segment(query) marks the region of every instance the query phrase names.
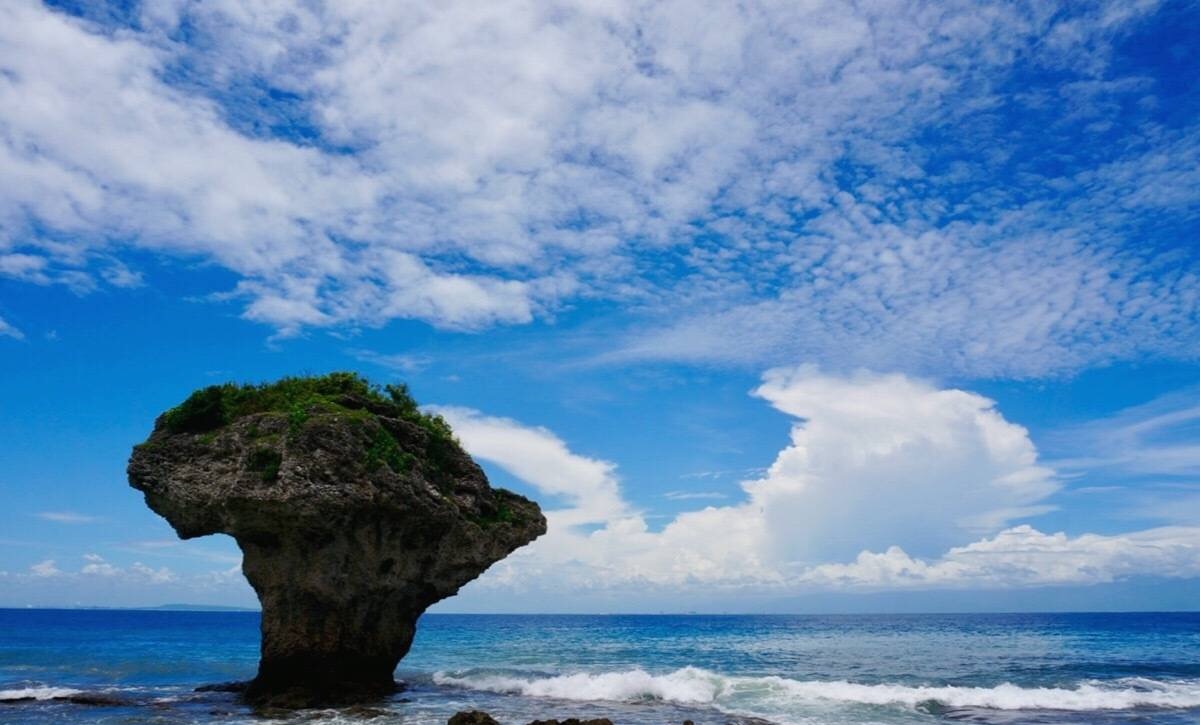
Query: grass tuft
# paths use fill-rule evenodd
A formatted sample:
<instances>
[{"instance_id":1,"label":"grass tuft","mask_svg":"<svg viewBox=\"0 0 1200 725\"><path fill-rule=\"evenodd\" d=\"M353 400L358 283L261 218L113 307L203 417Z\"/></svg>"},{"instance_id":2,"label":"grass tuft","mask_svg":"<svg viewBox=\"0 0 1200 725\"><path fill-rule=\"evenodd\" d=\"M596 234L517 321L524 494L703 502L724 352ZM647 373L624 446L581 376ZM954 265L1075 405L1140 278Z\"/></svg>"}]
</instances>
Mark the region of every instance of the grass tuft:
<instances>
[{"instance_id":1,"label":"grass tuft","mask_svg":"<svg viewBox=\"0 0 1200 725\"><path fill-rule=\"evenodd\" d=\"M282 460L281 454L275 450L267 448L260 448L252 452L247 463L250 470L259 472L263 483L272 483L277 480Z\"/></svg>"},{"instance_id":2,"label":"grass tuft","mask_svg":"<svg viewBox=\"0 0 1200 725\"><path fill-rule=\"evenodd\" d=\"M312 417L327 414L345 414L357 422L373 416L401 419L419 426L428 434L424 455L431 475L438 479L445 477L444 467L460 448L448 423L440 415L423 413L404 384L378 386L353 372L335 372L320 376L287 377L273 383L255 384L226 383L197 390L182 403L165 414L164 425L171 433L192 433L209 440L214 432L243 417L264 413L286 414L291 435L298 433ZM374 471L384 464L397 474L411 470L417 459L382 428L374 437L367 452L367 465ZM252 454L251 469L263 472L264 481L276 479L279 466L278 453L268 449L259 449ZM249 432L250 439L257 438L261 433L255 425Z\"/></svg>"}]
</instances>

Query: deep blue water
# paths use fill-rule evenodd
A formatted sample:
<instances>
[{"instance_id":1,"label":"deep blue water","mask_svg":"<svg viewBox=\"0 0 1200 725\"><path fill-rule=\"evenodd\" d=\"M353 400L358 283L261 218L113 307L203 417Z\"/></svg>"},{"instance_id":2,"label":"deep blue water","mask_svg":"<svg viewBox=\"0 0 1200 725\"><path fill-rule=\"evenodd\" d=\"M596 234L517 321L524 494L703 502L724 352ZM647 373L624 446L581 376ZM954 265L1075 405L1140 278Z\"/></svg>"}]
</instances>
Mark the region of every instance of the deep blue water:
<instances>
[{"instance_id":1,"label":"deep blue water","mask_svg":"<svg viewBox=\"0 0 1200 725\"><path fill-rule=\"evenodd\" d=\"M778 723L1083 723L1200 724L1200 613L1139 614L871 615L823 616L584 616L426 615L413 648L396 673L410 688L386 704L371 723L441 724L458 709L485 708L506 725L519 725L540 717L609 716L614 722L659 725L691 719L699 725L715 725L761 717ZM110 693L126 701L120 706L82 706L53 701L0 705L0 723L210 723L265 722L223 694L193 694L196 685L252 677L257 662L258 614L237 612L0 610L0 699L80 691ZM328 711L282 717L293 722L366 722L361 713Z\"/></svg>"}]
</instances>

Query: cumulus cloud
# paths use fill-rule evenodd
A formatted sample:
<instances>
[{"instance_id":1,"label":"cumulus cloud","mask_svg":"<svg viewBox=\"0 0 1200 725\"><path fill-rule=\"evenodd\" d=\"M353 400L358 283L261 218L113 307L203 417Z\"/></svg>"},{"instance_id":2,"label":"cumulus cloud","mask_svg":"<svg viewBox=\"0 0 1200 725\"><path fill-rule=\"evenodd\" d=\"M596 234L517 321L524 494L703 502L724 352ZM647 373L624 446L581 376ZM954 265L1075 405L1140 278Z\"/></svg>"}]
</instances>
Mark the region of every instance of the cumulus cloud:
<instances>
[{"instance_id":1,"label":"cumulus cloud","mask_svg":"<svg viewBox=\"0 0 1200 725\"><path fill-rule=\"evenodd\" d=\"M81 568L80 573L84 575L112 577L122 572L118 568L107 562L98 554L90 553L84 555L83 558L87 563Z\"/></svg>"},{"instance_id":2,"label":"cumulus cloud","mask_svg":"<svg viewBox=\"0 0 1200 725\"><path fill-rule=\"evenodd\" d=\"M575 453L549 431L459 408L441 408L470 452L563 502L548 513L549 534L490 569L477 586L516 589L544 587L579 592L649 586L678 591L694 586L764 590L1002 587L1101 583L1137 575L1197 576L1200 527L1167 527L1111 536L1048 534L1019 521L1042 512L1060 485L1053 471L1041 463L1025 429L1004 419L991 400L970 392L942 388L898 374L829 375L807 366L769 371L755 393L794 418L791 441L761 478L743 482L744 502L681 512L659 531L650 530L645 515L624 502L614 464Z\"/></svg>"},{"instance_id":3,"label":"cumulus cloud","mask_svg":"<svg viewBox=\"0 0 1200 725\"><path fill-rule=\"evenodd\" d=\"M241 572L240 562L232 565L223 562L217 570L204 570L189 566L190 571L177 571L167 566L135 560L128 562L114 562L95 552L89 552L81 555L77 566L60 566L57 559L48 559L35 563L24 572L10 572L2 575L11 586L0 588L0 602L5 606L25 606L31 602L46 606L60 606L66 603L75 603L82 594L121 606L138 606L166 602L184 602L218 604L238 603L252 606L256 602L253 593Z\"/></svg>"},{"instance_id":4,"label":"cumulus cloud","mask_svg":"<svg viewBox=\"0 0 1200 725\"><path fill-rule=\"evenodd\" d=\"M58 569L54 560L48 559L29 566L29 570L32 576L40 578L49 578L62 575L62 571Z\"/></svg>"},{"instance_id":5,"label":"cumulus cloud","mask_svg":"<svg viewBox=\"0 0 1200 725\"><path fill-rule=\"evenodd\" d=\"M1060 487L1052 470L1038 463L1036 450L1024 428L1005 420L988 398L961 390L943 389L898 374L884 375L862 372L843 377L823 374L811 365L766 372L756 394L799 421L792 426L791 445L782 451L762 479L744 484L752 505L758 505L770 530L781 531L802 523L804 544L789 537L778 542L779 552L789 560L811 562L854 555L861 549L899 544L922 552L937 553L971 535L994 531L1010 520L1047 511L1044 501Z\"/></svg>"},{"instance_id":6,"label":"cumulus cloud","mask_svg":"<svg viewBox=\"0 0 1200 725\"><path fill-rule=\"evenodd\" d=\"M131 576L151 583L158 584L172 582L176 581L178 577L171 570L166 567L161 567L156 569L140 562L135 562L128 568L127 573Z\"/></svg>"},{"instance_id":7,"label":"cumulus cloud","mask_svg":"<svg viewBox=\"0 0 1200 725\"><path fill-rule=\"evenodd\" d=\"M154 568L140 562L133 562L129 567L123 567L112 564L100 555L93 552L82 555L84 563L76 572L69 572L59 569L55 560L47 559L29 567L29 576L42 579L56 578L77 581L88 578L96 578L109 579L126 584L162 584L179 582L179 577L167 567Z\"/></svg>"},{"instance_id":8,"label":"cumulus cloud","mask_svg":"<svg viewBox=\"0 0 1200 725\"><path fill-rule=\"evenodd\" d=\"M692 541L692 527L672 524L661 534L650 533L645 518L626 503L620 493L615 464L570 452L563 441L546 429L524 426L511 419L492 417L465 408L438 408L472 455L493 463L547 495L562 499L565 505L547 510L548 534L492 567L482 584L521 587L558 580L580 588L600 588L625 582L678 583L692 580L723 581L739 572L747 579L773 575L763 566L746 569L759 546L742 538L756 533L745 528L723 530L721 546L713 541ZM588 534L583 524L601 525Z\"/></svg>"},{"instance_id":9,"label":"cumulus cloud","mask_svg":"<svg viewBox=\"0 0 1200 725\"><path fill-rule=\"evenodd\" d=\"M563 441L547 429L524 426L510 419L486 416L474 410L460 407L432 407L434 411L446 418L459 438L465 441L472 454L496 464L512 475L534 486L543 494L566 499L567 506L547 511L547 517L557 530L580 524L605 522L629 515L629 508L620 495L614 464L572 453Z\"/></svg>"},{"instance_id":10,"label":"cumulus cloud","mask_svg":"<svg viewBox=\"0 0 1200 725\"><path fill-rule=\"evenodd\" d=\"M863 551L851 563L819 565L801 574L800 581L835 588L877 589L900 588L948 588L1099 584L1137 576L1154 576L1180 578L1200 576L1200 527L1165 527L1112 536L1089 534L1071 537L1063 533L1045 534L1025 524L964 546L953 548L935 560L927 561L909 556L902 548L893 546L881 553Z\"/></svg>"},{"instance_id":11,"label":"cumulus cloud","mask_svg":"<svg viewBox=\"0 0 1200 725\"><path fill-rule=\"evenodd\" d=\"M0 11L0 276L84 292L101 285L132 286L143 280L125 256L129 246L214 261L241 279L225 297L242 301L245 316L289 333L313 326L375 324L406 317L464 331L549 317L575 299L608 298L649 317L645 332L625 339L620 356L753 362L807 359L877 368L1038 375L1144 354L1195 357L1197 350L1197 264L1188 256L1130 251L1147 233L1158 232L1166 249L1187 247L1187 221L1197 199L1200 132L1157 117L1154 79L1122 77L1112 61L1114 43L1140 27L1156 3L1081 5L1048 15L1035 4L905 1L886 7L837 3L618 2L564 6L556 3L239 5L162 0L142 3L134 21L82 20L32 0L16 0Z\"/></svg>"}]
</instances>

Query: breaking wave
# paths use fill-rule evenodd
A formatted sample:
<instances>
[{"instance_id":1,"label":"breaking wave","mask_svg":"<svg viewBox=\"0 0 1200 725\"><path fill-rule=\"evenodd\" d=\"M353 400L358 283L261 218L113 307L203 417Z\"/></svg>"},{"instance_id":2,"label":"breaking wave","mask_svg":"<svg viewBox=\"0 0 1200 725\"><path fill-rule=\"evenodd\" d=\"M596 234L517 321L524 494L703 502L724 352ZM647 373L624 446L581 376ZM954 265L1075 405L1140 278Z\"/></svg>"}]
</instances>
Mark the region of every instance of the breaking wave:
<instances>
[{"instance_id":1,"label":"breaking wave","mask_svg":"<svg viewBox=\"0 0 1200 725\"><path fill-rule=\"evenodd\" d=\"M31 698L37 700L47 700L59 697L66 697L80 694L84 691L71 688L40 686L12 689L0 689L0 701L24 700Z\"/></svg>"},{"instance_id":2,"label":"breaking wave","mask_svg":"<svg viewBox=\"0 0 1200 725\"><path fill-rule=\"evenodd\" d=\"M584 673L544 677L535 677L479 673L435 673L434 680L437 684L484 691L568 700L632 702L652 700L689 705L709 705L721 708L734 707L740 710L756 705L788 709L806 704L835 703L915 707L936 703L946 707L1006 710L1055 710L1078 711L1120 710L1140 708L1200 708L1200 680L1166 681L1132 678L1104 682L1088 681L1069 688L1051 687L1025 687L1004 683L993 687L915 686L896 684L859 684L846 681L804 681L778 677L729 677L690 666L664 675L653 675L641 669L602 673Z\"/></svg>"}]
</instances>

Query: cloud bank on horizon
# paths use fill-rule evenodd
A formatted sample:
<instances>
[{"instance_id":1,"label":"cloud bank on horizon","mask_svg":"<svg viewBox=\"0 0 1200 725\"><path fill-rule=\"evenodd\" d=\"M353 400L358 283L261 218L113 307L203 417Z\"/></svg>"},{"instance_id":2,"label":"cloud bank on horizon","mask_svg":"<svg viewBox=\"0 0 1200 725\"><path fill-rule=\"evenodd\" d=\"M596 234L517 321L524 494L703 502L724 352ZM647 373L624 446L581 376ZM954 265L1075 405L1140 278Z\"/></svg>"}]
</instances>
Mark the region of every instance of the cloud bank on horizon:
<instances>
[{"instance_id":1,"label":"cloud bank on horizon","mask_svg":"<svg viewBox=\"0 0 1200 725\"><path fill-rule=\"evenodd\" d=\"M1039 377L1145 355L1194 360L1199 349L1200 264L1192 247L1200 189L1200 127L1175 79L1195 67L1185 45L1156 57L1138 52L1140 34L1172 23L1157 1L1065 5L899 1L854 6L833 2L678 3L668 2L399 3L251 4L148 0L121 9L64 11L32 0L15 0L0 14L0 276L85 293L144 284L145 253L220 265L237 281L210 293L284 334L413 318L458 331L549 319L577 305L605 300L625 311L617 348L596 352L606 359L662 359L767 366L812 359L824 365L972 376ZM22 338L23 321L0 318L0 336Z\"/></svg>"},{"instance_id":2,"label":"cloud bank on horizon","mask_svg":"<svg viewBox=\"0 0 1200 725\"><path fill-rule=\"evenodd\" d=\"M675 592L719 588L766 591L994 588L1107 583L1135 576L1186 578L1200 576L1200 526L1169 526L1114 535L1045 533L1020 520L1046 512L1061 484L1055 471L1039 462L1037 451L1024 428L1005 420L988 398L960 390L941 389L903 375L860 372L847 377L824 374L811 366L769 371L755 394L794 418L790 446L781 451L763 477L743 482L744 502L683 512L657 531L651 530L644 515L622 499L615 465L572 452L553 432L461 408L440 408L471 454L498 466L565 505L547 512L548 534L495 566L472 588L562 591L663 589Z\"/></svg>"}]
</instances>

